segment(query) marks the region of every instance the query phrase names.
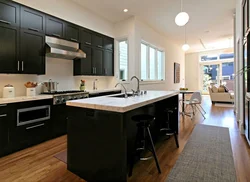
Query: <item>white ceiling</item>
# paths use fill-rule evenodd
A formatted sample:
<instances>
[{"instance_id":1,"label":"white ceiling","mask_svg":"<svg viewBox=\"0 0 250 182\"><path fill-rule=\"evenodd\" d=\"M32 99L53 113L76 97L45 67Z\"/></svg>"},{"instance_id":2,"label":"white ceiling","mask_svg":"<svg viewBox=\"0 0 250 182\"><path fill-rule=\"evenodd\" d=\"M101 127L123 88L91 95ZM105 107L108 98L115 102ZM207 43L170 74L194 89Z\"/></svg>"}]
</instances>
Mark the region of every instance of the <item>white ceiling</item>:
<instances>
[{"instance_id":1,"label":"white ceiling","mask_svg":"<svg viewBox=\"0 0 250 182\"><path fill-rule=\"evenodd\" d=\"M183 0L184 11L186 11L190 16L190 20L187 26L187 41L191 48L189 52L200 51L210 49L214 49L232 46L233 26L233 15L236 4L236 0ZM184 27L179 27L174 23L175 16L180 12L180 0L71 0L85 7L108 20L114 23L118 22L133 16L137 16L156 30L164 34L168 37L174 40L180 45L184 43ZM126 7L130 11L127 13L122 12ZM201 40L205 46L206 49L202 47Z\"/></svg>"}]
</instances>

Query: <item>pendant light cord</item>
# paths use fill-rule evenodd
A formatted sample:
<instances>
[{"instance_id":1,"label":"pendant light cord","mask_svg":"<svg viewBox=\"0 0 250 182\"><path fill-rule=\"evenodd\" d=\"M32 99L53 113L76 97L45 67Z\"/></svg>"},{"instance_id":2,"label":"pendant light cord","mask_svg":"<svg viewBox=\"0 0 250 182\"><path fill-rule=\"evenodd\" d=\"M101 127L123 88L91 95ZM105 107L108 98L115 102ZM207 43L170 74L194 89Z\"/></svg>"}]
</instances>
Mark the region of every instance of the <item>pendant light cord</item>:
<instances>
[{"instance_id":1,"label":"pendant light cord","mask_svg":"<svg viewBox=\"0 0 250 182\"><path fill-rule=\"evenodd\" d=\"M183 0L181 0L181 13L183 9Z\"/></svg>"},{"instance_id":2,"label":"pendant light cord","mask_svg":"<svg viewBox=\"0 0 250 182\"><path fill-rule=\"evenodd\" d=\"M185 26L185 45L186 43L186 24Z\"/></svg>"}]
</instances>

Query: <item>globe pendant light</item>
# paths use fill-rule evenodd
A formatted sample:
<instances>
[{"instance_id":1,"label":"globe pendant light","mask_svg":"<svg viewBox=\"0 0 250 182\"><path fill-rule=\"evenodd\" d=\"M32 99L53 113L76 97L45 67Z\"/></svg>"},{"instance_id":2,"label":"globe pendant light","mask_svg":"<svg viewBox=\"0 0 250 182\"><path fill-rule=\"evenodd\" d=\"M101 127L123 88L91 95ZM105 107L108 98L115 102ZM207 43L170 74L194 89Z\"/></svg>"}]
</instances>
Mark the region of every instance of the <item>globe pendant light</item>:
<instances>
[{"instance_id":1,"label":"globe pendant light","mask_svg":"<svg viewBox=\"0 0 250 182\"><path fill-rule=\"evenodd\" d=\"M183 26L187 24L189 20L189 15L185 12L182 11L183 8L183 4L182 0L181 1L181 12L177 15L175 19L175 23L179 26Z\"/></svg>"},{"instance_id":2,"label":"globe pendant light","mask_svg":"<svg viewBox=\"0 0 250 182\"><path fill-rule=\"evenodd\" d=\"M182 47L183 51L185 51L185 52L189 50L190 48L191 47L187 44L186 39L186 25L185 27L185 43Z\"/></svg>"}]
</instances>

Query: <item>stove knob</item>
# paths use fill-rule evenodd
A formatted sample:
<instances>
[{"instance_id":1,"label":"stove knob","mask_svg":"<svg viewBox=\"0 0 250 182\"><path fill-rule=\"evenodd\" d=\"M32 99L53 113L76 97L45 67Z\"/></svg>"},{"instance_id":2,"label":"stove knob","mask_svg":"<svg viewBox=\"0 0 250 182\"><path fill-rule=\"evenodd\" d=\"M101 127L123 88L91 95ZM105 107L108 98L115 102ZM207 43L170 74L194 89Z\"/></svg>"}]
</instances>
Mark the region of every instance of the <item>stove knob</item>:
<instances>
[{"instance_id":1,"label":"stove knob","mask_svg":"<svg viewBox=\"0 0 250 182\"><path fill-rule=\"evenodd\" d=\"M62 103L65 103L66 101L65 97L64 99L63 97L61 100Z\"/></svg>"},{"instance_id":2,"label":"stove knob","mask_svg":"<svg viewBox=\"0 0 250 182\"><path fill-rule=\"evenodd\" d=\"M76 96L72 98L75 100L78 98Z\"/></svg>"},{"instance_id":3,"label":"stove knob","mask_svg":"<svg viewBox=\"0 0 250 182\"><path fill-rule=\"evenodd\" d=\"M61 103L60 99L56 99L55 102L55 104L60 104Z\"/></svg>"}]
</instances>

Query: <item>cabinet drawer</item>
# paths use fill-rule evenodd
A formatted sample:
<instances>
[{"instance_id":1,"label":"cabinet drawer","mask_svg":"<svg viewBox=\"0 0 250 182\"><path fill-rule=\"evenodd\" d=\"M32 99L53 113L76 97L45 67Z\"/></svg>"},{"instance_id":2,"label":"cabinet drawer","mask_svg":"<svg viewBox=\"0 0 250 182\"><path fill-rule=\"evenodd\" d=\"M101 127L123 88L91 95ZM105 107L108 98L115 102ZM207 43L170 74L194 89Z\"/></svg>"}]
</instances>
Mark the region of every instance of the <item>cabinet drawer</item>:
<instances>
[{"instance_id":1,"label":"cabinet drawer","mask_svg":"<svg viewBox=\"0 0 250 182\"><path fill-rule=\"evenodd\" d=\"M0 116L6 114L7 114L8 110L7 112L7 104L0 104Z\"/></svg>"},{"instance_id":2,"label":"cabinet drawer","mask_svg":"<svg viewBox=\"0 0 250 182\"><path fill-rule=\"evenodd\" d=\"M23 7L21 7L21 27L27 29L31 31L45 33L45 14L43 14L37 11L33 10L29 8Z\"/></svg>"},{"instance_id":3,"label":"cabinet drawer","mask_svg":"<svg viewBox=\"0 0 250 182\"><path fill-rule=\"evenodd\" d=\"M0 24L8 26L19 26L19 18L20 6L8 0L0 0Z\"/></svg>"}]
</instances>

